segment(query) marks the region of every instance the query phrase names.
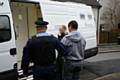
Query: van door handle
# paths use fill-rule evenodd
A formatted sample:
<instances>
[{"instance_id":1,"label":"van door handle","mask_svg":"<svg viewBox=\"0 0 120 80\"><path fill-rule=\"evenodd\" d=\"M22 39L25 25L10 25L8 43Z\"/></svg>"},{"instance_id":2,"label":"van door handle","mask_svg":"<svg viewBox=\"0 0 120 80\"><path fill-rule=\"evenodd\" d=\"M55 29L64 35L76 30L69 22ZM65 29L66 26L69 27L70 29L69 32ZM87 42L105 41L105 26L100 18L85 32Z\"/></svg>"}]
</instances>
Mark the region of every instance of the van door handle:
<instances>
[{"instance_id":1,"label":"van door handle","mask_svg":"<svg viewBox=\"0 0 120 80\"><path fill-rule=\"evenodd\" d=\"M17 53L16 48L12 48L11 50L10 48L10 55L15 56Z\"/></svg>"}]
</instances>

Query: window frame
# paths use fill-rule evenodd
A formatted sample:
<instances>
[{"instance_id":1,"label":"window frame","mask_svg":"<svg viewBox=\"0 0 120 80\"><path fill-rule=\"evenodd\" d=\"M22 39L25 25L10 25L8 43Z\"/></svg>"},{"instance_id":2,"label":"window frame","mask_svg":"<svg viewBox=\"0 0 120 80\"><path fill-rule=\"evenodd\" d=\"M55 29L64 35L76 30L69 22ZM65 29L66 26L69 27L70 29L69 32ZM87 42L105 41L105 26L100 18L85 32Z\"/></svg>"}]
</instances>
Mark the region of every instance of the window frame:
<instances>
[{"instance_id":1,"label":"window frame","mask_svg":"<svg viewBox=\"0 0 120 80\"><path fill-rule=\"evenodd\" d=\"M80 18L81 20L85 20L86 16L85 18L85 14L80 14ZM83 17L84 15L84 19Z\"/></svg>"},{"instance_id":2,"label":"window frame","mask_svg":"<svg viewBox=\"0 0 120 80\"><path fill-rule=\"evenodd\" d=\"M92 20L93 18L93 16L89 14L87 16L89 20Z\"/></svg>"},{"instance_id":3,"label":"window frame","mask_svg":"<svg viewBox=\"0 0 120 80\"><path fill-rule=\"evenodd\" d=\"M0 43L9 42L12 38L12 32L11 34L12 30L11 32L11 26L10 17L7 15L0 15L0 17L3 16L3 17L7 17L8 18L9 28L10 32L9 30L10 36L10 38L5 40L5 41L0 42Z\"/></svg>"}]
</instances>

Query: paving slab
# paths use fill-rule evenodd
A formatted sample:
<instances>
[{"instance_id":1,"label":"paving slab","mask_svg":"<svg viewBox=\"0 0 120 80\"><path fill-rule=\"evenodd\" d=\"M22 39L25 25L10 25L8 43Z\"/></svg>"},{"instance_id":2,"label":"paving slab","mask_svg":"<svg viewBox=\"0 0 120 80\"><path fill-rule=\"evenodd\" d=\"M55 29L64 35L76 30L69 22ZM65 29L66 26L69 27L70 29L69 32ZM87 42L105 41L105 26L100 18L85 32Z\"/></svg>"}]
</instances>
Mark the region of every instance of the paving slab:
<instances>
[{"instance_id":1,"label":"paving slab","mask_svg":"<svg viewBox=\"0 0 120 80\"><path fill-rule=\"evenodd\" d=\"M120 72L120 59L112 59L114 60L109 60L94 62L89 62L84 65L85 69L93 73L94 74L99 75L97 76L102 76L114 73L116 73Z\"/></svg>"},{"instance_id":2,"label":"paving slab","mask_svg":"<svg viewBox=\"0 0 120 80\"><path fill-rule=\"evenodd\" d=\"M104 61L107 60L120 59L120 52L111 52L107 54L107 53L98 54L95 56L85 60L85 61L92 62Z\"/></svg>"},{"instance_id":3,"label":"paving slab","mask_svg":"<svg viewBox=\"0 0 120 80\"><path fill-rule=\"evenodd\" d=\"M99 77L97 75L93 73L88 71L88 70L85 69L81 71L80 76L80 80L93 80Z\"/></svg>"},{"instance_id":4,"label":"paving slab","mask_svg":"<svg viewBox=\"0 0 120 80\"><path fill-rule=\"evenodd\" d=\"M114 44L105 44L97 46L99 47L99 53L103 53L116 52L120 52L120 45Z\"/></svg>"},{"instance_id":5,"label":"paving slab","mask_svg":"<svg viewBox=\"0 0 120 80\"><path fill-rule=\"evenodd\" d=\"M96 79L94 80L120 80L120 73L112 73L114 74L110 74Z\"/></svg>"}]
</instances>

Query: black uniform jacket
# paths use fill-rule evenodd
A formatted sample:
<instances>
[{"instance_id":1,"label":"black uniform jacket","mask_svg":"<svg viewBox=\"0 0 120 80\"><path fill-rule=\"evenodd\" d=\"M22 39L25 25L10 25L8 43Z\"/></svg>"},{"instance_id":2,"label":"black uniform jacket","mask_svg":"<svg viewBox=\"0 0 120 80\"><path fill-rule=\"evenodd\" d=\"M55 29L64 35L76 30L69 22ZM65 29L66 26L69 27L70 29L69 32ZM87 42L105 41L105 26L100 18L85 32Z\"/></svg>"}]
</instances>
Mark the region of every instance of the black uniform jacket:
<instances>
[{"instance_id":1,"label":"black uniform jacket","mask_svg":"<svg viewBox=\"0 0 120 80\"><path fill-rule=\"evenodd\" d=\"M21 67L25 75L26 74L28 73L28 67L30 62L33 62L35 67L37 65L40 66L46 66L54 63L56 59L56 51L54 50L57 50L59 54L60 55L61 55L65 56L67 52L66 51L65 47L56 37L49 35L47 36L42 36L34 37L31 39L29 39L26 45L23 50L22 64Z\"/></svg>"}]
</instances>

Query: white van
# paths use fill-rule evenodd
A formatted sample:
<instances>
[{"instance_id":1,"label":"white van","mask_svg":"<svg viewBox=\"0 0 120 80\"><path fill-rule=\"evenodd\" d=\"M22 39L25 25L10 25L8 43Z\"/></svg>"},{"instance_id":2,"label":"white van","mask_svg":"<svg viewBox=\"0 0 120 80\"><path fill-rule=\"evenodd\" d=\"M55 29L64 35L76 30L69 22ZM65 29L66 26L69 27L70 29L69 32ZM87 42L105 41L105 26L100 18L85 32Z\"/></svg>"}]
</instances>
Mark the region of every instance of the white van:
<instances>
[{"instance_id":1,"label":"white van","mask_svg":"<svg viewBox=\"0 0 120 80\"><path fill-rule=\"evenodd\" d=\"M87 43L86 48L85 59L96 55L98 53L96 31L97 31L97 27L95 23L93 11L91 7L83 4L70 2L56 2L48 1L46 2L41 0L40 2L42 15L43 19L49 22L50 24L48 25L49 27L48 31L54 34L54 35L58 34L58 29L61 24L67 26L68 22L72 20L76 20L78 22L79 26L79 30L78 30L83 36L86 39Z\"/></svg>"},{"instance_id":2,"label":"white van","mask_svg":"<svg viewBox=\"0 0 120 80\"><path fill-rule=\"evenodd\" d=\"M35 35L37 31L36 30L34 22L39 18L44 19L44 20L49 22L48 32L54 34L56 37L58 33L58 28L62 25L66 25L67 27L68 22L72 20L76 20L79 24L79 30L86 40L87 42L85 58L88 58L93 56L97 54L97 49L96 30L96 24L95 24L93 12L91 7L83 4L70 2L61 2L45 0L0 0L0 76L0 80L4 80L2 79L1 78L3 75L3 74L11 72L15 72L16 64L17 62L18 64L18 69L20 69L20 66L23 48L25 45L27 41L31 36ZM17 52L17 57L16 54L16 50Z\"/></svg>"}]
</instances>

